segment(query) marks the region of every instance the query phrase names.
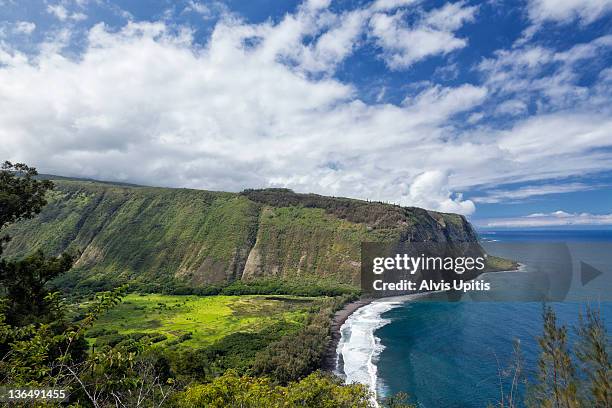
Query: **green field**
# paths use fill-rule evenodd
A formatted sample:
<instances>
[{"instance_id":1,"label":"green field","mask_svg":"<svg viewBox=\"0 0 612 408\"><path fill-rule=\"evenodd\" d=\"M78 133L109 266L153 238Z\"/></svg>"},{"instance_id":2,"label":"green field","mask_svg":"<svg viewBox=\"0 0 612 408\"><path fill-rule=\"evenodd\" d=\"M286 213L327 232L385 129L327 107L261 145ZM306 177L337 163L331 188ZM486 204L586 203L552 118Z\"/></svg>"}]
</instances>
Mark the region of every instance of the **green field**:
<instances>
[{"instance_id":1,"label":"green field","mask_svg":"<svg viewBox=\"0 0 612 408\"><path fill-rule=\"evenodd\" d=\"M102 317L96 325L96 329L87 334L89 342L93 343L96 337L103 342L112 342L113 338L119 340L126 337L141 337L145 335L156 339L159 344L195 347L211 344L228 335L239 332L257 332L280 322L286 327L293 327L297 330L302 326L316 299L311 298L284 296L211 296L205 297L150 294L129 294L121 304Z\"/></svg>"}]
</instances>

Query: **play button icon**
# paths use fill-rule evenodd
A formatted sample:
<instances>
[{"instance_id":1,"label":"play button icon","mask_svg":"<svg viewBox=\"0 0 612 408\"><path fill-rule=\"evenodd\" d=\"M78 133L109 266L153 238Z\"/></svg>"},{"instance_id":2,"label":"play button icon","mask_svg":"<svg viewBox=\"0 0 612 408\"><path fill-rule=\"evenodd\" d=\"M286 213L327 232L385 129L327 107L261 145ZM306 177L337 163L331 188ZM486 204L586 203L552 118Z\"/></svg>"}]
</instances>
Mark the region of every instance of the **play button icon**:
<instances>
[{"instance_id":1,"label":"play button icon","mask_svg":"<svg viewBox=\"0 0 612 408\"><path fill-rule=\"evenodd\" d=\"M583 286L584 286L603 273L603 272L586 263L582 261L580 262L581 270L581 281Z\"/></svg>"}]
</instances>

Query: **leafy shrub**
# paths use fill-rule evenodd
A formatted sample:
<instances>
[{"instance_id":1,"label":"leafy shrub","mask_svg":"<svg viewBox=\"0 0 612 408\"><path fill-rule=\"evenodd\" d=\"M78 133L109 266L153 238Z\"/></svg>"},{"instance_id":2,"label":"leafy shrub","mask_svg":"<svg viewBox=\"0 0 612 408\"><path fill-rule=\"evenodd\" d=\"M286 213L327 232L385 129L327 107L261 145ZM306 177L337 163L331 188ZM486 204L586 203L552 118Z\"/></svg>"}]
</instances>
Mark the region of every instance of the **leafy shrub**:
<instances>
[{"instance_id":1,"label":"leafy shrub","mask_svg":"<svg viewBox=\"0 0 612 408\"><path fill-rule=\"evenodd\" d=\"M318 312L312 315L304 328L295 334L286 336L273 343L257 354L252 372L256 375L265 375L270 377L279 384L284 384L301 379L320 367L328 347L330 339L330 319L333 313L352 297L349 296L328 299L320 308Z\"/></svg>"},{"instance_id":2,"label":"leafy shrub","mask_svg":"<svg viewBox=\"0 0 612 408\"><path fill-rule=\"evenodd\" d=\"M343 385L339 379L319 372L312 374L301 381L292 383L286 386L274 385L269 379L245 376L241 377L234 371L230 370L222 376L207 384L191 385L187 390L176 395L174 401L178 407L198 408L202 407L211 408L295 408L299 407L326 408L368 408L373 406L370 399L370 394L365 386L359 384Z\"/></svg>"},{"instance_id":3,"label":"leafy shrub","mask_svg":"<svg viewBox=\"0 0 612 408\"><path fill-rule=\"evenodd\" d=\"M186 349L170 353L174 371L183 377L202 380L219 375L230 369L234 369L241 374L247 374L253 365L257 353L264 349L284 335L290 335L296 331L296 324L282 321L267 327L259 332L241 332L230 334L207 347L196 349Z\"/></svg>"}]
</instances>

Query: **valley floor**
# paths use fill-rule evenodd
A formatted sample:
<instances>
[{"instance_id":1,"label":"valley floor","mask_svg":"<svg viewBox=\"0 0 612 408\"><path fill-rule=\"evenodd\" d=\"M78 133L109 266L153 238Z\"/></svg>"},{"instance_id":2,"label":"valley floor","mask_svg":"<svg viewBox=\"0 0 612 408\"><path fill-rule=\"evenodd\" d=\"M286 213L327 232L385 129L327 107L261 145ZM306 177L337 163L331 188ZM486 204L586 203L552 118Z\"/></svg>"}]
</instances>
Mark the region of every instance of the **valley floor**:
<instances>
[{"instance_id":1,"label":"valley floor","mask_svg":"<svg viewBox=\"0 0 612 408\"><path fill-rule=\"evenodd\" d=\"M303 326L310 310L317 298L262 295L232 296L208 296L204 297L151 294L130 294L124 298L123 302L104 316L87 335L90 344L103 345L113 345L130 338L137 339L147 336L155 343L166 346L185 347L202 347L213 343L233 333L242 332L259 332L280 322L283 331L293 331Z\"/></svg>"}]
</instances>

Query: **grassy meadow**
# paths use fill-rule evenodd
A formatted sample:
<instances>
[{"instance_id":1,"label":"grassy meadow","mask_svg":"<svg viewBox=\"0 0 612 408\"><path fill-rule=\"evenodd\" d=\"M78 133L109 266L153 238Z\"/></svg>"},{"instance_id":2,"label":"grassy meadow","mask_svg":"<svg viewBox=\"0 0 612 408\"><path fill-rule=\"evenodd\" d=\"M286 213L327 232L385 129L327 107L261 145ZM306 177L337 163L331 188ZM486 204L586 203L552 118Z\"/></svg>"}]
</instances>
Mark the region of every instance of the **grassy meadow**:
<instances>
[{"instance_id":1,"label":"grassy meadow","mask_svg":"<svg viewBox=\"0 0 612 408\"><path fill-rule=\"evenodd\" d=\"M231 334L239 332L255 333L280 323L286 332L291 332L302 327L316 299L303 297L254 295L240 296L209 296L205 297L152 294L130 294L125 297L122 303L102 317L95 328L86 333L89 344L108 344L112 345L130 338L138 340L146 335L154 343L168 346L191 347L199 347L211 344Z\"/></svg>"}]
</instances>

